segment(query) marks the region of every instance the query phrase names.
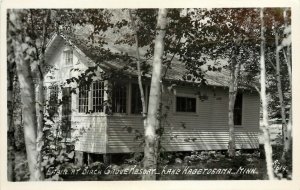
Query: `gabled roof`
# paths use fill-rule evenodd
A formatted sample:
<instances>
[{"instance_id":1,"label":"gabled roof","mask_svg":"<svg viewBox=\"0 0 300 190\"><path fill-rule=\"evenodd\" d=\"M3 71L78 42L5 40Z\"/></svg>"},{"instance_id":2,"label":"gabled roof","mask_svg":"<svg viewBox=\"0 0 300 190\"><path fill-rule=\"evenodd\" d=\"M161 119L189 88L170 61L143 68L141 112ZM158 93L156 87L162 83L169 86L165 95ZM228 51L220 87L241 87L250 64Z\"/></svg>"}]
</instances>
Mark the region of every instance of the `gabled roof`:
<instances>
[{"instance_id":1,"label":"gabled roof","mask_svg":"<svg viewBox=\"0 0 300 190\"><path fill-rule=\"evenodd\" d=\"M57 46L61 45L62 41L64 41L70 45L81 55L87 58L91 62L97 63L102 67L108 69L110 68L115 69L121 69L125 66L128 66L128 63L120 58L123 55L127 55L135 58L136 52L135 47L123 44L121 46L120 44L116 45L109 40L110 39L105 39L106 43L101 46L95 46L85 37L79 36L73 37L69 35L61 34L55 34L49 42L46 51L46 58L50 59ZM193 80L192 78L189 80L185 79L184 81L183 76L187 75L188 71L185 66L185 64L181 62L176 58L174 57L165 77L165 80L181 82L190 83L201 83L201 80ZM230 80L229 71L223 69L220 71L204 71L205 84L211 86L228 87ZM112 53L112 57L114 55L118 55L115 59L109 60L101 61L101 53L109 49ZM134 76L137 76L137 71L134 66L128 67L127 73ZM146 53L145 49L141 48L140 52L142 56ZM152 64L152 60L146 60L147 64L151 66ZM249 85L241 85L245 88L249 88ZM150 77L150 74L145 74L146 77Z\"/></svg>"}]
</instances>

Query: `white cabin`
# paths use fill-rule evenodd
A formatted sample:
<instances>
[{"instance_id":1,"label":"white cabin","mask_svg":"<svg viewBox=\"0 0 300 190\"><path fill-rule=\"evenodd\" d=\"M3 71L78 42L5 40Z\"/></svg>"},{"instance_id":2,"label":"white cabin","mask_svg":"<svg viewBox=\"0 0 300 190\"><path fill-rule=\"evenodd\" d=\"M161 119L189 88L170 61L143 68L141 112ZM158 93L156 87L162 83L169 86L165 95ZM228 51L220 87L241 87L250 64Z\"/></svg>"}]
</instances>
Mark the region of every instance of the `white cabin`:
<instances>
[{"instance_id":1,"label":"white cabin","mask_svg":"<svg viewBox=\"0 0 300 190\"><path fill-rule=\"evenodd\" d=\"M76 138L75 150L90 153L104 154L109 153L125 153L143 151L141 144L141 138L143 134L143 128L141 112L141 105L136 75L129 76L118 81L101 80L98 74L106 70L99 69L90 86L77 88L76 94L69 92L76 84L72 83L64 85L62 89L60 85L72 77L78 77L78 70L84 70L96 64L88 49L81 48L86 44L76 44L62 35L55 35L49 43L46 52L46 63L52 67L45 75L45 86L47 90L47 100L52 101L52 105L70 93L70 98L65 98L62 106L53 109L53 116L64 125L62 132L68 140ZM180 62L175 62L165 78L167 82L163 83L163 94L162 98L163 112L167 116L161 120L164 131L161 144L165 151L223 150L228 148L229 131L228 126L228 74L207 72L207 86L196 87L190 82L183 82L181 76L185 69ZM258 93L245 88L238 94L235 106L235 136L237 149L257 149L259 145L258 137L259 131L259 117L260 101ZM111 97L112 105L110 114L102 104ZM109 62L101 65L117 68L119 63ZM144 81L146 95L149 94L149 78ZM178 83L169 91L172 81ZM112 94L107 93L109 86L111 86Z\"/></svg>"}]
</instances>

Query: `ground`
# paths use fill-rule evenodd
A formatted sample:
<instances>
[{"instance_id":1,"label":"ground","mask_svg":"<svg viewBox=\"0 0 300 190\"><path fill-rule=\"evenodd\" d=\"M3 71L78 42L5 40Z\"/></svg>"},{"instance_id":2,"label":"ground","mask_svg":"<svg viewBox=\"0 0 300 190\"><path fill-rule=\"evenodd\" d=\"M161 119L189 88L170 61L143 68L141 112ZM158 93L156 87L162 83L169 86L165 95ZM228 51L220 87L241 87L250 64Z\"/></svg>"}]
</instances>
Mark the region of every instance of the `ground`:
<instances>
[{"instance_id":1,"label":"ground","mask_svg":"<svg viewBox=\"0 0 300 190\"><path fill-rule=\"evenodd\" d=\"M264 153L262 144L259 150L252 150L248 151L244 150L237 151L235 158L228 158L225 151L208 151L163 153L160 159L160 164L158 168L157 180L262 180L267 179ZM135 154L126 154L112 156L112 161L108 166L100 162L95 162L88 166L78 167L71 163L62 164L59 169L49 168L45 171L46 177L49 180L82 181L119 180L141 180L141 175L133 171L141 171L141 158L144 156L140 153ZM282 151L282 146L278 140L280 131L278 126L272 126L270 133L273 149L273 157L275 173L277 178L292 179L292 150L288 155L285 163L281 163L280 159ZM16 153L15 165L16 181L27 181L29 178L28 168L27 166L25 152L20 151ZM131 171L131 173L123 174L127 171Z\"/></svg>"}]
</instances>

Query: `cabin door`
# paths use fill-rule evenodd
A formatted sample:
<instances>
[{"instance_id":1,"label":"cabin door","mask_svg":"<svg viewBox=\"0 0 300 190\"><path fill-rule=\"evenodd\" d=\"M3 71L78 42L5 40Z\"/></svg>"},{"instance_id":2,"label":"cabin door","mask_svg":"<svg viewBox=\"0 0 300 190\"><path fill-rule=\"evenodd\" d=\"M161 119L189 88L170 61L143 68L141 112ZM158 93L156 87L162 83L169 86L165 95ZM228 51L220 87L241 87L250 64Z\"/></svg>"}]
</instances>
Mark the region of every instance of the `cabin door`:
<instances>
[{"instance_id":1,"label":"cabin door","mask_svg":"<svg viewBox=\"0 0 300 190\"><path fill-rule=\"evenodd\" d=\"M71 88L69 87L64 87L62 91L62 122L61 126L62 136L66 140L67 138L71 138L71 92L70 94Z\"/></svg>"}]
</instances>

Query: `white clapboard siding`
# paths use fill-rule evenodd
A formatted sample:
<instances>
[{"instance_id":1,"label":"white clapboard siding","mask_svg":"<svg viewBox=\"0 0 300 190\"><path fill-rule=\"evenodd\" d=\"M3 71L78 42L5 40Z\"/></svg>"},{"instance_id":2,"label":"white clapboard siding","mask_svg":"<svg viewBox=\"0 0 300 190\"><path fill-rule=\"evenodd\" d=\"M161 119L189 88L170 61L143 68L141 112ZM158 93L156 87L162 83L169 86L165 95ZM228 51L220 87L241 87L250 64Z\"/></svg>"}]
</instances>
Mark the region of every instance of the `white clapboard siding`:
<instances>
[{"instance_id":1,"label":"white clapboard siding","mask_svg":"<svg viewBox=\"0 0 300 190\"><path fill-rule=\"evenodd\" d=\"M136 139L137 135L142 134L143 134L143 130L144 130L142 122L142 118L141 116L129 115L119 115L117 116L108 116L108 126L107 130L108 138L108 145L107 150L109 153L130 152L141 151L141 139Z\"/></svg>"},{"instance_id":2,"label":"white clapboard siding","mask_svg":"<svg viewBox=\"0 0 300 190\"><path fill-rule=\"evenodd\" d=\"M76 129L76 133L73 133L72 137L78 139L75 143L75 150L80 151L95 153L106 153L106 144L107 138L106 134L107 126L107 117L105 116L82 116L76 115L76 116L71 119L73 119L72 123L72 127Z\"/></svg>"},{"instance_id":3,"label":"white clapboard siding","mask_svg":"<svg viewBox=\"0 0 300 190\"><path fill-rule=\"evenodd\" d=\"M228 94L223 88L218 88L213 91L206 88L208 99L203 101L197 100L197 113L176 113L174 105L175 103L175 96L165 95L163 98L164 102L169 102L170 98L174 99L170 105L167 118L162 120L162 123L164 127L164 134L162 138L161 144L164 150L169 151L184 151L222 149L227 149L228 147L228 99ZM143 127L141 117L139 116L123 115L125 116L109 116L108 121L108 143L107 152L113 153L122 152L142 151L141 142L134 140L136 135L134 131L136 128L143 134ZM236 140L236 147L239 149L245 149L258 148L259 111L259 98L257 95L249 93L244 93L243 100L243 118L242 125L235 128ZM194 94L196 93L189 90L179 89L176 94ZM131 130L128 131L128 126Z\"/></svg>"}]
</instances>

